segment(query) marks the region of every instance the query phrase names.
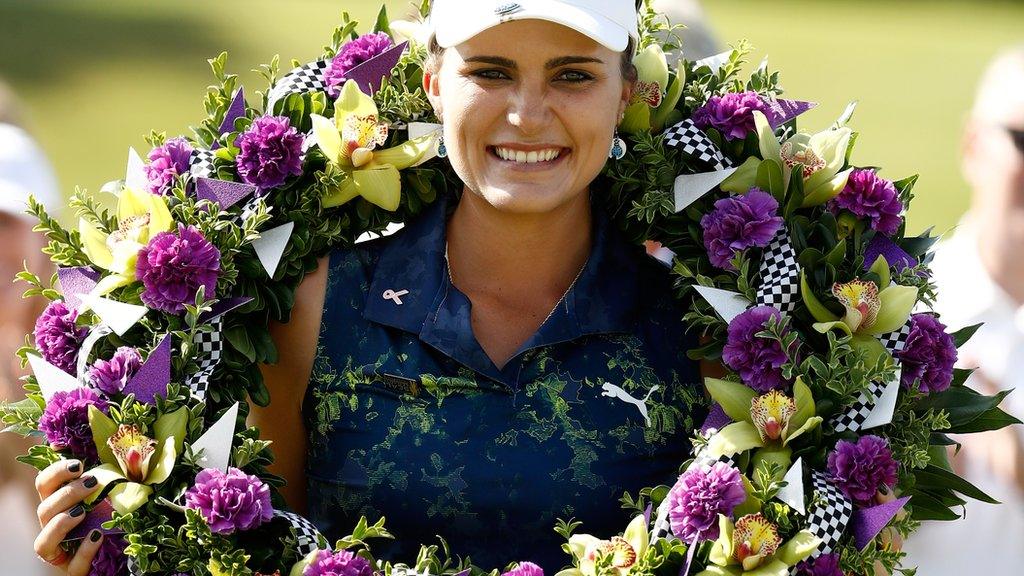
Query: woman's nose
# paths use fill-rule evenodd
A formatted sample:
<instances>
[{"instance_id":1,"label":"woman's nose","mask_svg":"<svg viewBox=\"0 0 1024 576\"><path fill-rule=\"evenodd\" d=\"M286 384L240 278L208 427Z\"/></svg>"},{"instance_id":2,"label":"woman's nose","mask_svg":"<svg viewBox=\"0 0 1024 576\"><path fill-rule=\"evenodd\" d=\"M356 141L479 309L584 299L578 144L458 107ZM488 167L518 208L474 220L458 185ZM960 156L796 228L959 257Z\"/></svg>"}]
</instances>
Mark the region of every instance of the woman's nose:
<instances>
[{"instance_id":1,"label":"woman's nose","mask_svg":"<svg viewBox=\"0 0 1024 576\"><path fill-rule=\"evenodd\" d=\"M508 122L526 134L536 133L547 128L552 116L551 107L548 94L544 88L524 86L515 92L509 104L507 115Z\"/></svg>"}]
</instances>

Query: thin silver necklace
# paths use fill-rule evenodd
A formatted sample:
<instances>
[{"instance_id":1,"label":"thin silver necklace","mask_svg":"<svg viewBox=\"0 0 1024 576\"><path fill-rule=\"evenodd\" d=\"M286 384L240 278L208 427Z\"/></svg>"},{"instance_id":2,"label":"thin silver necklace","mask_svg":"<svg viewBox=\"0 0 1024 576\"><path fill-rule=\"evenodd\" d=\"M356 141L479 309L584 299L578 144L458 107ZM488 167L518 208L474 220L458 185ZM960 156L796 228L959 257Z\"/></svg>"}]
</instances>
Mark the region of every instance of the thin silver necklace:
<instances>
[{"instance_id":1,"label":"thin silver necklace","mask_svg":"<svg viewBox=\"0 0 1024 576\"><path fill-rule=\"evenodd\" d=\"M542 327L560 306L575 285L589 261L589 255L568 287L549 312L541 324ZM444 255L448 279L451 285L457 288L452 275L448 251L449 245L446 237L445 244L445 251Z\"/></svg>"}]
</instances>

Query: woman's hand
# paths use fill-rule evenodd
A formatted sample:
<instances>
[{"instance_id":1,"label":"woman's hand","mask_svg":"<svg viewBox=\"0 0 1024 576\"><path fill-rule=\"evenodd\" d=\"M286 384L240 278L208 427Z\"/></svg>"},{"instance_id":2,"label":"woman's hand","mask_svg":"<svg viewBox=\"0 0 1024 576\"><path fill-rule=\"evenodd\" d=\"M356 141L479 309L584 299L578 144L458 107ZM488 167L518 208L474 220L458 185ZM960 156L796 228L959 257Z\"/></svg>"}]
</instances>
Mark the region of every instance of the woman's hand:
<instances>
[{"instance_id":1,"label":"woman's hand","mask_svg":"<svg viewBox=\"0 0 1024 576\"><path fill-rule=\"evenodd\" d=\"M41 502L36 511L42 529L34 542L34 549L39 558L54 566L64 570L71 576L85 576L89 573L92 561L102 542L103 534L98 530L93 530L85 538L73 556L69 556L60 545L68 533L84 519L85 511L83 500L95 489L97 482L95 478L82 474L82 463L77 460L61 460L49 466L37 475L35 485Z\"/></svg>"}]
</instances>

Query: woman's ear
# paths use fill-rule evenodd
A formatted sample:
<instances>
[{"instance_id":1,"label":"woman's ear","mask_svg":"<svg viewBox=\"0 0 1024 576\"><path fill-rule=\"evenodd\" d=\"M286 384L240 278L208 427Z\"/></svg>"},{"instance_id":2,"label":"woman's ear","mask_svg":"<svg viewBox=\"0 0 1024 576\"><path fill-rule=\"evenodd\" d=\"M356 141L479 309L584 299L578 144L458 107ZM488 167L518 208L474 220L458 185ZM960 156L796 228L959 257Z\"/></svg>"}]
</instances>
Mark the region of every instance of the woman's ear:
<instances>
[{"instance_id":1,"label":"woman's ear","mask_svg":"<svg viewBox=\"0 0 1024 576\"><path fill-rule=\"evenodd\" d=\"M621 122L626 109L628 108L631 102L635 88L635 82L623 82L623 87L620 104L617 117L617 123Z\"/></svg>"},{"instance_id":2,"label":"woman's ear","mask_svg":"<svg viewBox=\"0 0 1024 576\"><path fill-rule=\"evenodd\" d=\"M435 112L435 114L439 120L442 118L442 107L440 95L439 74L435 72L424 71L423 76L423 88L425 93Z\"/></svg>"}]
</instances>

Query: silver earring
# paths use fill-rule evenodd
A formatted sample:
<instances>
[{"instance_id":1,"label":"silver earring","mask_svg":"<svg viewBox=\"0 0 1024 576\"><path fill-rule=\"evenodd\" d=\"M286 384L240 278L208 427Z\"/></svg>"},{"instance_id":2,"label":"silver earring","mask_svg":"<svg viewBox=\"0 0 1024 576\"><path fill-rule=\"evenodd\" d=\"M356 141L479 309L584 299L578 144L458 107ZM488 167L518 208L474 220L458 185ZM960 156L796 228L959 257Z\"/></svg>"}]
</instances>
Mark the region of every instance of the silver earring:
<instances>
[{"instance_id":1,"label":"silver earring","mask_svg":"<svg viewBox=\"0 0 1024 576\"><path fill-rule=\"evenodd\" d=\"M444 143L444 138L442 133L439 137L437 152L437 156L441 158L446 158L448 154L446 147Z\"/></svg>"},{"instance_id":2,"label":"silver earring","mask_svg":"<svg viewBox=\"0 0 1024 576\"><path fill-rule=\"evenodd\" d=\"M613 139L609 154L609 158L616 160L620 160L625 157L627 149L626 143L618 134L616 129Z\"/></svg>"}]
</instances>

